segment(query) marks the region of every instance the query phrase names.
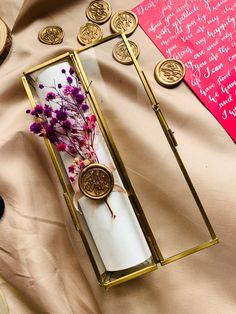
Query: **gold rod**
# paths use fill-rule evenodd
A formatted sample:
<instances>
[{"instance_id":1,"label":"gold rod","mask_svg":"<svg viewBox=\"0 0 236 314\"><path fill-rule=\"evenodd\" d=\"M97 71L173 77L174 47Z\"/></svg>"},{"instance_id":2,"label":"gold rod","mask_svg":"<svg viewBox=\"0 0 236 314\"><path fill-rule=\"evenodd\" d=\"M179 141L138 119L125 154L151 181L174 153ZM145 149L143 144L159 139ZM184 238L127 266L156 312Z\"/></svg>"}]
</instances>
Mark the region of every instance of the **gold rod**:
<instances>
[{"instance_id":1,"label":"gold rod","mask_svg":"<svg viewBox=\"0 0 236 314\"><path fill-rule=\"evenodd\" d=\"M65 58L69 57L70 53L68 52L52 59L50 59L50 60L40 64L40 65L34 67L23 73L25 76L31 74L36 71L40 70L45 67L51 64L59 61Z\"/></svg>"},{"instance_id":2,"label":"gold rod","mask_svg":"<svg viewBox=\"0 0 236 314\"><path fill-rule=\"evenodd\" d=\"M117 32L119 33L115 33L104 38L103 38L100 40L94 43L89 44L83 47L73 51L76 53L81 53L81 52L86 50L92 47L94 47L106 42L117 37L121 36L121 32Z\"/></svg>"},{"instance_id":3,"label":"gold rod","mask_svg":"<svg viewBox=\"0 0 236 314\"><path fill-rule=\"evenodd\" d=\"M35 102L33 96L31 92L31 90L29 86L28 82L25 76L22 76L22 79L23 85L26 91L26 93L29 99L31 107L33 108L35 106Z\"/></svg>"},{"instance_id":4,"label":"gold rod","mask_svg":"<svg viewBox=\"0 0 236 314\"><path fill-rule=\"evenodd\" d=\"M78 217L74 209L74 207L72 203L71 202L70 198L68 194L64 192L63 194L67 205L71 216L75 227L77 231L80 231L80 226L79 222Z\"/></svg>"},{"instance_id":5,"label":"gold rod","mask_svg":"<svg viewBox=\"0 0 236 314\"><path fill-rule=\"evenodd\" d=\"M157 269L157 265L156 264L143 268L145 269L139 270L131 274L126 275L120 278L113 281L109 282L108 281L102 284L101 285L101 286L106 288L110 288L119 284L123 283L127 281L135 278L141 275L146 274L153 271Z\"/></svg>"},{"instance_id":6,"label":"gold rod","mask_svg":"<svg viewBox=\"0 0 236 314\"><path fill-rule=\"evenodd\" d=\"M216 237L216 239L212 240L209 241L194 247L184 251L175 255L165 259L162 262L161 260L161 265L163 266L167 264L171 263L187 256L212 246L220 242L219 241Z\"/></svg>"}]
</instances>

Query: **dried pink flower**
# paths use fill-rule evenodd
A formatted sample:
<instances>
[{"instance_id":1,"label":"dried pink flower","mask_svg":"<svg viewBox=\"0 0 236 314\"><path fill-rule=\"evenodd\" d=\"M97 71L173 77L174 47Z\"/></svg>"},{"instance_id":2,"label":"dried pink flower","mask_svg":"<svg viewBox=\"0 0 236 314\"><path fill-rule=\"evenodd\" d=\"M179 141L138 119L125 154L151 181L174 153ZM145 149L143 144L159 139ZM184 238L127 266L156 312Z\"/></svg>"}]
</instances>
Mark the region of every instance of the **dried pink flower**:
<instances>
[{"instance_id":1,"label":"dried pink flower","mask_svg":"<svg viewBox=\"0 0 236 314\"><path fill-rule=\"evenodd\" d=\"M60 143L56 144L56 147L58 151L66 151L66 147L68 147L63 143Z\"/></svg>"}]
</instances>

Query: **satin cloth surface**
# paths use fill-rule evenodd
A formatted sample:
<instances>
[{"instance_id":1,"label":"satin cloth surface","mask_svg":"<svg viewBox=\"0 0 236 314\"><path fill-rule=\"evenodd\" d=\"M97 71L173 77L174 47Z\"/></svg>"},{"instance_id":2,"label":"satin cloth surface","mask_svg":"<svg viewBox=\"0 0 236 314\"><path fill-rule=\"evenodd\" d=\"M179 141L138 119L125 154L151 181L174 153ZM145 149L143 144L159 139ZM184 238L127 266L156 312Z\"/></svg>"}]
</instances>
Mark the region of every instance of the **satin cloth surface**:
<instances>
[{"instance_id":1,"label":"satin cloth surface","mask_svg":"<svg viewBox=\"0 0 236 314\"><path fill-rule=\"evenodd\" d=\"M5 214L0 223L0 289L11 314L36 314L40 313L63 314L121 313L130 314L190 314L234 314L236 306L236 177L235 145L224 130L184 83L171 91L156 84L153 73L155 65L164 57L139 27L131 37L140 46L141 52L139 60L160 102L162 110L178 141L178 149L218 236L220 244L172 264L160 268L156 271L106 291L98 286L94 273L81 240L73 240L72 224L63 198L60 184L46 149L42 140L31 134L28 130L31 119L24 111L30 106L21 81L22 72L55 56L79 47L76 37L80 26L86 22L85 10L90 1L54 0L0 0L0 16L7 22L13 33L13 48L0 69L0 192L6 203ZM161 233L160 240L167 243L165 248L174 251L166 231L174 238L178 236L176 226L186 220L190 223L184 230L184 235L198 243L210 237L203 238L201 234L203 227L196 223L193 216L186 216L184 211L174 210L173 191L175 200L189 202L180 185L172 176L173 162L171 153L165 140L159 140L159 133L152 132L157 123L154 113L134 100L131 92L118 89L118 82L112 76L109 87L110 99L121 97L121 107L109 108L107 118L119 148L125 157L124 161L131 175L148 218L156 234ZM37 40L38 30L47 25L59 25L65 30L65 37L62 44L54 46L44 45ZM113 11L133 8L140 2L134 0L126 2L110 0ZM129 79L129 85L133 82L129 67L113 63L116 70L124 80ZM102 26L105 36L110 34L109 22ZM125 97L132 104L132 108L123 106ZM170 219L164 219L169 207L171 208ZM166 221L159 228L154 221ZM165 210L157 210L160 202ZM169 183L175 184L168 192ZM108 59L102 58L105 65Z\"/></svg>"}]
</instances>

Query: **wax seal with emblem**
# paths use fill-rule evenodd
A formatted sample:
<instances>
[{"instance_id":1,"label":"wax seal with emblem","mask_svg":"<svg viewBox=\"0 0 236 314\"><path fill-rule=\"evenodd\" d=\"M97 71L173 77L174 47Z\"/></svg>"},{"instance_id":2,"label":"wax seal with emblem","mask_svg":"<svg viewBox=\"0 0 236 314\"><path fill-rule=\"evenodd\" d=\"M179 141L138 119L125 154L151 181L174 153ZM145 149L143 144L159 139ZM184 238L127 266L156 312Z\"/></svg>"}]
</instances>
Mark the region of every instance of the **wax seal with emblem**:
<instances>
[{"instance_id":1,"label":"wax seal with emblem","mask_svg":"<svg viewBox=\"0 0 236 314\"><path fill-rule=\"evenodd\" d=\"M9 53L12 44L12 40L11 33L8 27L4 21L0 18L0 63L1 65Z\"/></svg>"},{"instance_id":2,"label":"wax seal with emblem","mask_svg":"<svg viewBox=\"0 0 236 314\"><path fill-rule=\"evenodd\" d=\"M104 23L110 18L111 14L111 8L110 4L106 1L102 0L95 0L90 3L86 11L86 15L89 20L98 24L102 24Z\"/></svg>"},{"instance_id":3,"label":"wax seal with emblem","mask_svg":"<svg viewBox=\"0 0 236 314\"><path fill-rule=\"evenodd\" d=\"M155 77L158 83L164 86L169 88L177 86L183 79L185 74L185 67L183 63L179 60L173 59L164 59L156 65L155 70Z\"/></svg>"},{"instance_id":4,"label":"wax seal with emblem","mask_svg":"<svg viewBox=\"0 0 236 314\"><path fill-rule=\"evenodd\" d=\"M97 163L93 163L88 166L84 168L81 172L79 176L79 187L82 193L89 198L97 200L101 199L105 199L111 192L113 190L114 184L114 179L113 174L109 168L104 165Z\"/></svg>"},{"instance_id":5,"label":"wax seal with emblem","mask_svg":"<svg viewBox=\"0 0 236 314\"><path fill-rule=\"evenodd\" d=\"M102 32L101 28L95 23L89 22L80 28L80 30L78 36L78 41L83 45L85 45L93 43L101 39L103 35Z\"/></svg>"},{"instance_id":6,"label":"wax seal with emblem","mask_svg":"<svg viewBox=\"0 0 236 314\"><path fill-rule=\"evenodd\" d=\"M62 43L64 37L64 33L62 28L58 26L49 26L45 27L39 31L38 38L42 43L50 45L54 45Z\"/></svg>"},{"instance_id":7,"label":"wax seal with emblem","mask_svg":"<svg viewBox=\"0 0 236 314\"><path fill-rule=\"evenodd\" d=\"M128 50L124 42L123 41L119 41L115 46L113 49L113 56L115 60L123 64L132 64L133 62L130 55ZM130 41L128 41L133 52L136 58L138 58L140 51L138 46L135 42L128 40Z\"/></svg>"},{"instance_id":8,"label":"wax seal with emblem","mask_svg":"<svg viewBox=\"0 0 236 314\"><path fill-rule=\"evenodd\" d=\"M131 35L135 30L137 27L138 23L138 19L136 15L136 14L131 11L118 11L112 16L111 23L111 28L113 32L123 32L127 35Z\"/></svg>"}]
</instances>

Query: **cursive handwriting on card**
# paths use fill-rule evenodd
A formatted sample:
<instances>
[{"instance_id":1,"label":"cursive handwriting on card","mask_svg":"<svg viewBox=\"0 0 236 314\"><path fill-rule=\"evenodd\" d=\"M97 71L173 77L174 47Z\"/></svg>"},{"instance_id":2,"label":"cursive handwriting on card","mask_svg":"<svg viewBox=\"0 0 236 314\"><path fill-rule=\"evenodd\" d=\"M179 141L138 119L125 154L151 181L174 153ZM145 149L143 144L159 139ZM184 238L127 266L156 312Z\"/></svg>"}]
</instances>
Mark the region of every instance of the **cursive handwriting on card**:
<instances>
[{"instance_id":1,"label":"cursive handwriting on card","mask_svg":"<svg viewBox=\"0 0 236 314\"><path fill-rule=\"evenodd\" d=\"M138 15L140 25L146 33L160 50L166 58L172 58L181 59L184 63L186 67L186 73L185 80L202 102L211 112L222 125L236 143L236 13L235 15L236 5L235 0L146 0L132 10Z\"/></svg>"}]
</instances>

